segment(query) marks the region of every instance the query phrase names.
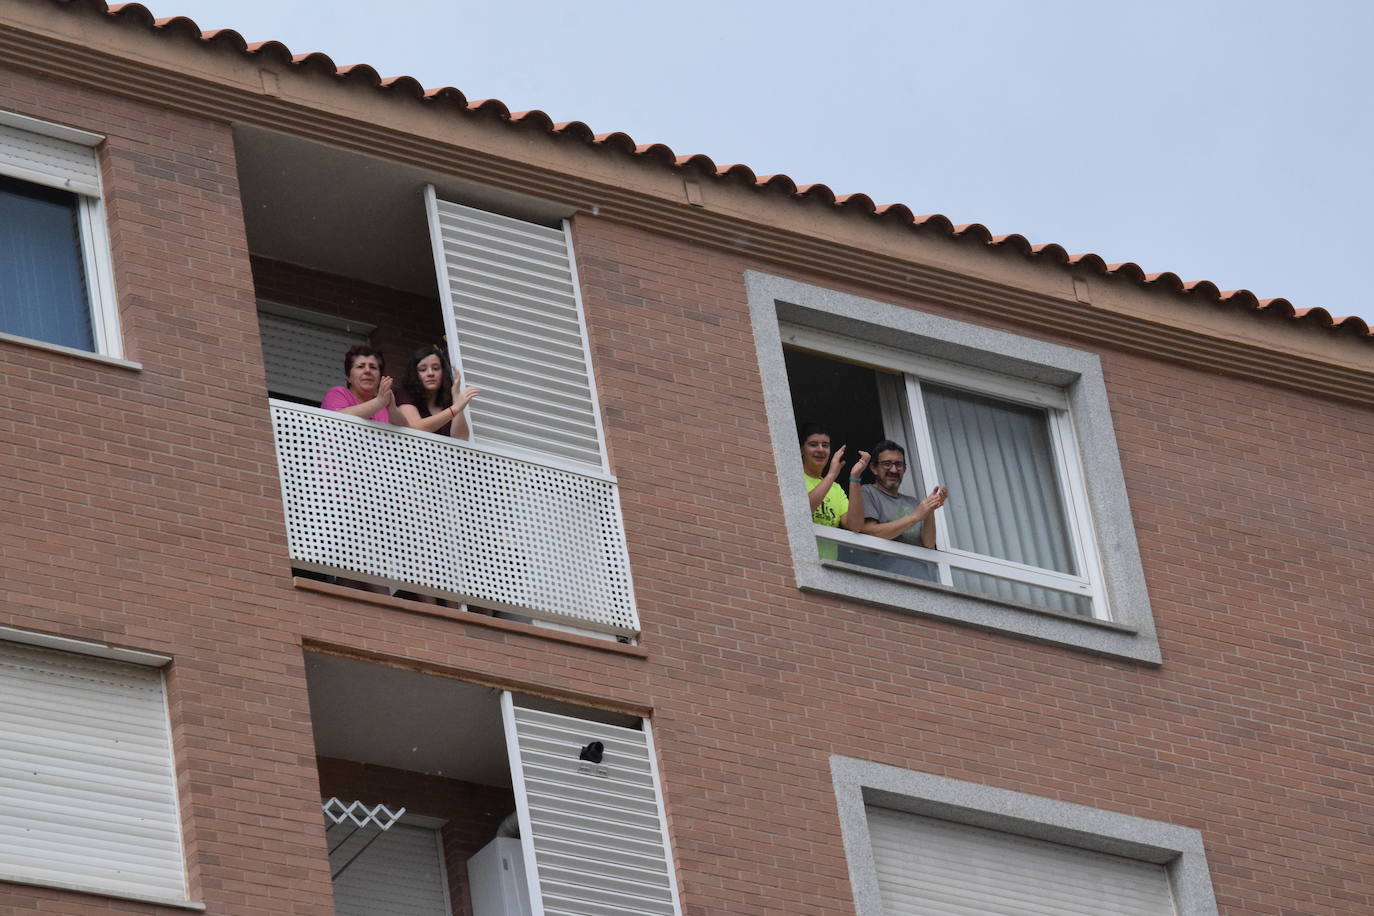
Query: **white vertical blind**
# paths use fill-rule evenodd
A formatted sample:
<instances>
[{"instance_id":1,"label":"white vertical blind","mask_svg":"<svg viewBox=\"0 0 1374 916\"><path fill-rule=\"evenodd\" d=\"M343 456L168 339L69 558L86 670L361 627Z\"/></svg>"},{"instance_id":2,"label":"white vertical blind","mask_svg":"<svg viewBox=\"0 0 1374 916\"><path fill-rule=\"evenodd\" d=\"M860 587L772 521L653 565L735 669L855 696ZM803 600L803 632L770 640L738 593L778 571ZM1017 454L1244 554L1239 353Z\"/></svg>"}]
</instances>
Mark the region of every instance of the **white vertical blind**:
<instances>
[{"instance_id":1,"label":"white vertical blind","mask_svg":"<svg viewBox=\"0 0 1374 916\"><path fill-rule=\"evenodd\" d=\"M99 170L95 151L92 147L36 133L0 123L0 172L32 182L92 197L100 197Z\"/></svg>"},{"instance_id":2,"label":"white vertical blind","mask_svg":"<svg viewBox=\"0 0 1374 916\"><path fill-rule=\"evenodd\" d=\"M184 900L184 873L162 675L158 669L0 641L0 829L0 880L8 878L95 889L134 896Z\"/></svg>"},{"instance_id":3,"label":"white vertical blind","mask_svg":"<svg viewBox=\"0 0 1374 916\"><path fill-rule=\"evenodd\" d=\"M646 732L536 710L514 707L508 694L503 698L517 799L527 849L532 849L543 916L680 916L655 767ZM579 751L593 741L605 745L601 764L579 760Z\"/></svg>"},{"instance_id":4,"label":"white vertical blind","mask_svg":"<svg viewBox=\"0 0 1374 916\"><path fill-rule=\"evenodd\" d=\"M866 808L884 916L1177 916L1166 868L1164 866L877 807Z\"/></svg>"},{"instance_id":5,"label":"white vertical blind","mask_svg":"<svg viewBox=\"0 0 1374 916\"><path fill-rule=\"evenodd\" d=\"M603 467L597 408L575 275L564 231L436 199L431 190L429 214L442 296L450 313L454 362L461 367L466 383L482 388L482 395L468 407L474 437Z\"/></svg>"},{"instance_id":6,"label":"white vertical blind","mask_svg":"<svg viewBox=\"0 0 1374 916\"><path fill-rule=\"evenodd\" d=\"M352 821L330 826L327 833L332 871L344 868L334 880L333 890L336 916L448 916L451 912L439 831L430 827L401 822L378 834L378 827L370 826L354 831Z\"/></svg>"},{"instance_id":7,"label":"white vertical blind","mask_svg":"<svg viewBox=\"0 0 1374 916\"><path fill-rule=\"evenodd\" d=\"M1078 574L1045 410L923 382L921 388L941 483L950 488L951 498L944 510L951 547L1062 573ZM992 576L968 572L954 585L1011 599L1076 613L1086 613L1084 600L1071 595Z\"/></svg>"}]
</instances>

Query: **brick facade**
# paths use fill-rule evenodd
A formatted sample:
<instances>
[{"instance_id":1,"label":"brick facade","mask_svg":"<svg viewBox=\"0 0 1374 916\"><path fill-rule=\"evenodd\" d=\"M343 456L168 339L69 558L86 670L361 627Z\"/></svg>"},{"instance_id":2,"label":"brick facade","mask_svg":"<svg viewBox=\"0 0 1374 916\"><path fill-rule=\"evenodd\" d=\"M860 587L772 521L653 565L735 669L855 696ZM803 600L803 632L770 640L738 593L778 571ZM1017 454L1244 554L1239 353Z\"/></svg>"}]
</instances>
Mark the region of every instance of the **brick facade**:
<instances>
[{"instance_id":1,"label":"brick facade","mask_svg":"<svg viewBox=\"0 0 1374 916\"><path fill-rule=\"evenodd\" d=\"M1156 668L795 589L742 274L751 268L976 324L990 323L942 303L749 259L579 211L572 228L611 466L618 478L642 629L642 654L592 647L525 627L481 625L400 602L292 587L254 301L334 302L340 314L377 322L390 360L442 331L419 298L251 256L239 204L234 138L227 124L0 65L0 108L106 134L101 154L125 350L137 371L0 340L8 396L0 407L0 466L11 482L0 502L4 625L171 655L167 688L190 894L213 914L332 913L319 799L341 787L418 780L404 790L484 836L506 812L478 793L315 756L303 650L323 651L625 711L651 713L684 914L831 916L855 907L827 761L838 754L1196 828L1203 833L1220 912L1237 916L1334 916L1373 911L1371 764L1374 586L1366 572L1374 508L1369 496L1374 413L1365 408L1022 323L1008 311L999 328L1100 354L1164 662ZM53 914L164 913L158 906L0 882L0 911ZM455 829L445 838L451 877L478 842ZM1295 326L1294 340L1327 331Z\"/></svg>"}]
</instances>

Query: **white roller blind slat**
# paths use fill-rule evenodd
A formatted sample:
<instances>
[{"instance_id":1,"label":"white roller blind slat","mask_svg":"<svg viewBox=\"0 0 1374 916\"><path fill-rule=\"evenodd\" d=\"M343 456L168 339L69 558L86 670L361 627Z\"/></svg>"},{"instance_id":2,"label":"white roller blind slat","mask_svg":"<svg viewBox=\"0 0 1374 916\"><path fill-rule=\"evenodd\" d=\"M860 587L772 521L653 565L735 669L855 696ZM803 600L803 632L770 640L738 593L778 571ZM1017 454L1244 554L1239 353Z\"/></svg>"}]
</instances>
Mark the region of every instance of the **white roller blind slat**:
<instances>
[{"instance_id":1,"label":"white roller blind slat","mask_svg":"<svg viewBox=\"0 0 1374 916\"><path fill-rule=\"evenodd\" d=\"M508 695L504 699L513 771L517 773L517 801L531 851L544 914L575 913L584 916L680 916L649 741L646 732L513 706ZM601 765L579 760L580 750L594 740L606 746Z\"/></svg>"},{"instance_id":2,"label":"white roller blind slat","mask_svg":"<svg viewBox=\"0 0 1374 916\"><path fill-rule=\"evenodd\" d=\"M161 674L157 669L9 643L0 643L0 770L0 873L135 895L184 900L184 874Z\"/></svg>"},{"instance_id":3,"label":"white roller blind slat","mask_svg":"<svg viewBox=\"0 0 1374 916\"><path fill-rule=\"evenodd\" d=\"M475 441L491 440L603 467L600 429L574 270L563 231L431 198L430 215L437 269L451 327L456 338L456 356L466 383L483 389L483 395L471 403L469 413Z\"/></svg>"},{"instance_id":4,"label":"white roller blind slat","mask_svg":"<svg viewBox=\"0 0 1374 916\"><path fill-rule=\"evenodd\" d=\"M65 190L91 197L100 197L99 169L95 150L91 147L0 124L0 172L38 184Z\"/></svg>"},{"instance_id":5,"label":"white roller blind slat","mask_svg":"<svg viewBox=\"0 0 1374 916\"><path fill-rule=\"evenodd\" d=\"M363 845L377 835L376 827L352 832L352 822L331 826L328 832L332 852L330 858L333 870L344 869L333 882L336 916L449 916L446 874L435 829L402 822L394 824L363 849Z\"/></svg>"},{"instance_id":6,"label":"white roller blind slat","mask_svg":"<svg viewBox=\"0 0 1374 916\"><path fill-rule=\"evenodd\" d=\"M361 326L353 329L275 314L264 309L259 312L259 324L269 392L318 404L328 389L346 383L342 364L344 355L352 346L368 343L369 330Z\"/></svg>"},{"instance_id":7,"label":"white roller blind slat","mask_svg":"<svg viewBox=\"0 0 1374 916\"><path fill-rule=\"evenodd\" d=\"M868 807L868 824L885 916L1177 916L1165 866L882 808Z\"/></svg>"}]
</instances>

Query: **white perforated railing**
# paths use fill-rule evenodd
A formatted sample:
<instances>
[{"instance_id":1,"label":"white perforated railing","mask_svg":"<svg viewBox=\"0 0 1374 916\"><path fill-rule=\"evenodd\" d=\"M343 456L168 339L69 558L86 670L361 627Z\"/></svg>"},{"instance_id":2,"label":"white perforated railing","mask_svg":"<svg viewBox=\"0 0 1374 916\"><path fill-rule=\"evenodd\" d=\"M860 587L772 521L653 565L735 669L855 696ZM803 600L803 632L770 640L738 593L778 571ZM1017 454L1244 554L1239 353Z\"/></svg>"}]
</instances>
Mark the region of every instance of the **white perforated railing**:
<instances>
[{"instance_id":1,"label":"white perforated railing","mask_svg":"<svg viewBox=\"0 0 1374 916\"><path fill-rule=\"evenodd\" d=\"M285 508L290 555L295 566L613 634L637 634L639 627L615 480L597 473L502 453L497 446L471 447L458 441L274 400L271 409Z\"/></svg>"}]
</instances>

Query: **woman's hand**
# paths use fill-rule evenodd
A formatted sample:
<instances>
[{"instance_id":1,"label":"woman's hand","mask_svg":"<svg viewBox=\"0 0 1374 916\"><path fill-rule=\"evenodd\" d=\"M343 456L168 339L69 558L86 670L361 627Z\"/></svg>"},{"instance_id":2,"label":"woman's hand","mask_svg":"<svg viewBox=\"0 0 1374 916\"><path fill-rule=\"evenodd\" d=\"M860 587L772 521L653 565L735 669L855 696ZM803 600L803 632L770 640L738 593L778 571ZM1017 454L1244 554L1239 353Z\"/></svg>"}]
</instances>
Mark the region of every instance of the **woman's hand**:
<instances>
[{"instance_id":1,"label":"woman's hand","mask_svg":"<svg viewBox=\"0 0 1374 916\"><path fill-rule=\"evenodd\" d=\"M380 403L381 409L387 409L396 407L395 403L393 387L393 379L390 377L382 377L379 384L376 398Z\"/></svg>"}]
</instances>

